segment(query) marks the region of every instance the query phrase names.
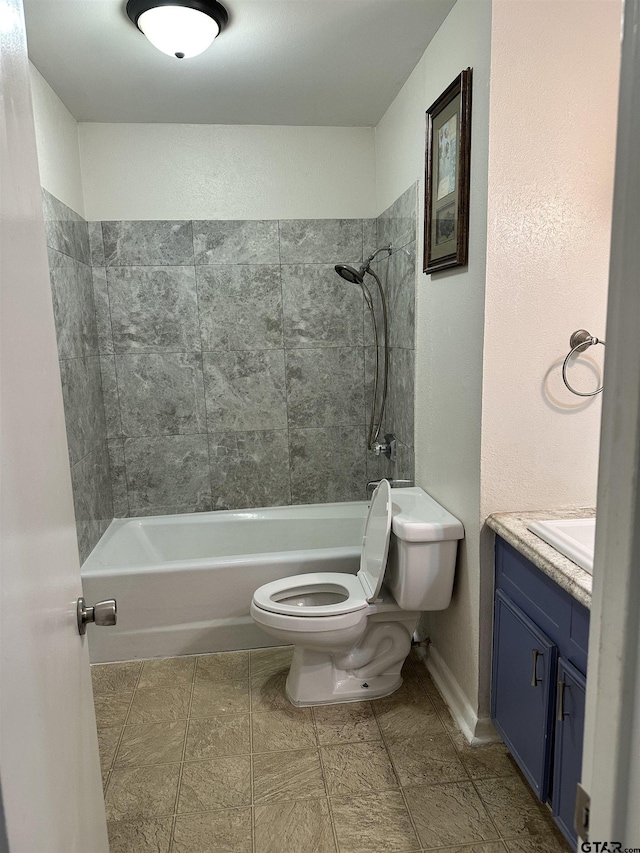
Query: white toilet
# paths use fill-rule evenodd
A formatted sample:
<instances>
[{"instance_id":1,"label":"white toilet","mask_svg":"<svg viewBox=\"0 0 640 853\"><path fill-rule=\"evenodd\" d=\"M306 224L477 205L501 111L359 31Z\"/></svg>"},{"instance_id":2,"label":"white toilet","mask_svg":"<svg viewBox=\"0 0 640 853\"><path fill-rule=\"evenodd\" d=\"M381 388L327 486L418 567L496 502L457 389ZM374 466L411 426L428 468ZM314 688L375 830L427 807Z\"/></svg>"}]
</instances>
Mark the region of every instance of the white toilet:
<instances>
[{"instance_id":1,"label":"white toilet","mask_svg":"<svg viewBox=\"0 0 640 853\"><path fill-rule=\"evenodd\" d=\"M378 698L393 693L402 683L401 672L421 611L446 609L451 599L458 541L464 536L463 525L419 487L391 490L388 481L382 480L373 495L365 527L358 575L338 573L312 573L285 578L263 585L254 594L250 611L255 622L267 633L295 647L286 687L288 697L295 706L321 705Z\"/></svg>"}]
</instances>

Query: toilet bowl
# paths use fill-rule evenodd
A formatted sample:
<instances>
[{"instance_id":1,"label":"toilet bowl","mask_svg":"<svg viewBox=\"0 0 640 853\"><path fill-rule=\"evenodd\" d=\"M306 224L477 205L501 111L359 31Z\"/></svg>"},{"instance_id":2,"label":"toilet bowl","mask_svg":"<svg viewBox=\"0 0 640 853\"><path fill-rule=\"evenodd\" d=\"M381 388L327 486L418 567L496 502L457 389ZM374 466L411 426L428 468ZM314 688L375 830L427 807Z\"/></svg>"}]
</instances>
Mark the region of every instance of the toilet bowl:
<instances>
[{"instance_id":1,"label":"toilet bowl","mask_svg":"<svg viewBox=\"0 0 640 853\"><path fill-rule=\"evenodd\" d=\"M267 633L286 643L294 645L294 654L286 685L287 696L295 706L317 705L373 699L393 693L402 684L401 669L411 646L411 639L422 610L445 609L451 598L458 540L463 536L463 525L420 488L392 489L383 479L373 495L365 526L359 572L355 575L323 572L280 579L260 587L254 594L250 609L254 621Z\"/></svg>"}]
</instances>

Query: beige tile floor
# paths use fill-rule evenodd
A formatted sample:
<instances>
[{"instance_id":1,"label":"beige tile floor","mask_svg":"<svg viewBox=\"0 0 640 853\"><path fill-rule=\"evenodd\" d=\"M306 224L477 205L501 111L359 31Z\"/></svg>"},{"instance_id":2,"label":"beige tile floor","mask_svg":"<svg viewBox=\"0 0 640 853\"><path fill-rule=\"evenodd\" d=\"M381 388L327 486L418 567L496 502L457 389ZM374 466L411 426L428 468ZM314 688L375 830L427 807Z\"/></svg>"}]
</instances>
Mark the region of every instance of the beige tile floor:
<instances>
[{"instance_id":1,"label":"beige tile floor","mask_svg":"<svg viewBox=\"0 0 640 853\"><path fill-rule=\"evenodd\" d=\"M283 692L292 650L281 648L93 666L92 670L111 853L410 853L434 850L465 853L565 853L569 848L556 830L547 809L538 803L501 744L472 750L455 727L438 692L419 661L411 658L405 666L403 687L391 697L371 702L303 709L292 708Z\"/></svg>"}]
</instances>

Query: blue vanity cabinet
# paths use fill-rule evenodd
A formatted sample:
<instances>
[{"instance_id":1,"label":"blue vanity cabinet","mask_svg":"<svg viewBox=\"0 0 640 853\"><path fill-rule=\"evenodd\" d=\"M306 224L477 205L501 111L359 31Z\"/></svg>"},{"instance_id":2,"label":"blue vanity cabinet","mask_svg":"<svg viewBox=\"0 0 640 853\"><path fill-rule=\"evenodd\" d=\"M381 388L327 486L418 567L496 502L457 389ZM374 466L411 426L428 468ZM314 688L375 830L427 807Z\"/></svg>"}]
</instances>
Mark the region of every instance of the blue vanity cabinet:
<instances>
[{"instance_id":1,"label":"blue vanity cabinet","mask_svg":"<svg viewBox=\"0 0 640 853\"><path fill-rule=\"evenodd\" d=\"M496 727L539 798L546 802L548 790L548 767L553 719L553 683L558 648L503 592L496 593L493 668L493 719Z\"/></svg>"},{"instance_id":2,"label":"blue vanity cabinet","mask_svg":"<svg viewBox=\"0 0 640 853\"><path fill-rule=\"evenodd\" d=\"M577 839L573 826L576 786L581 777L585 708L586 681L583 675L567 661L560 657L558 664L558 671L556 689L556 714L553 783L553 813L557 823L565 835L575 846Z\"/></svg>"},{"instance_id":3,"label":"blue vanity cabinet","mask_svg":"<svg viewBox=\"0 0 640 853\"><path fill-rule=\"evenodd\" d=\"M576 789L581 773L589 618L589 611L510 545L496 536L496 581L492 681L492 718L495 726L540 800L549 803L556 823L574 848L576 843L573 820Z\"/></svg>"}]
</instances>

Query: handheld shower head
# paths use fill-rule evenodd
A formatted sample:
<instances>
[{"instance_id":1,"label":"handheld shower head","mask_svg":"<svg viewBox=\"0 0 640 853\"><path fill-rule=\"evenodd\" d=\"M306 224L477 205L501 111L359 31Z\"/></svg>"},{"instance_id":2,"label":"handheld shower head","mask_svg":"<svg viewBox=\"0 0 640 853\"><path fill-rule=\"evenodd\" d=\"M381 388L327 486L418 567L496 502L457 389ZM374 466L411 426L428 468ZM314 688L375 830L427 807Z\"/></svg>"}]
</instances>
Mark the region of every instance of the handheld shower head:
<instances>
[{"instance_id":1,"label":"handheld shower head","mask_svg":"<svg viewBox=\"0 0 640 853\"><path fill-rule=\"evenodd\" d=\"M367 286L364 282L364 268L360 266L360 270L357 270L352 266L344 264L336 264L335 270L341 278L353 284L358 284L361 288L364 297L368 307L373 312L374 308L370 292Z\"/></svg>"},{"instance_id":2,"label":"handheld shower head","mask_svg":"<svg viewBox=\"0 0 640 853\"><path fill-rule=\"evenodd\" d=\"M361 266L360 270L357 270L352 266L345 264L335 264L335 271L345 280L351 283L363 285L364 275L365 270Z\"/></svg>"}]
</instances>

